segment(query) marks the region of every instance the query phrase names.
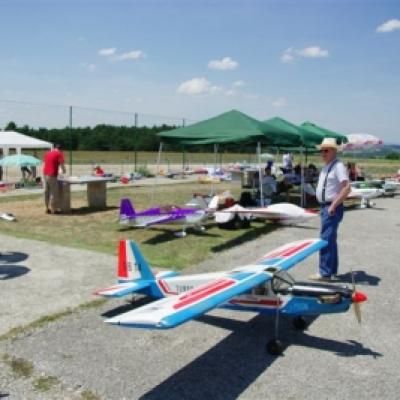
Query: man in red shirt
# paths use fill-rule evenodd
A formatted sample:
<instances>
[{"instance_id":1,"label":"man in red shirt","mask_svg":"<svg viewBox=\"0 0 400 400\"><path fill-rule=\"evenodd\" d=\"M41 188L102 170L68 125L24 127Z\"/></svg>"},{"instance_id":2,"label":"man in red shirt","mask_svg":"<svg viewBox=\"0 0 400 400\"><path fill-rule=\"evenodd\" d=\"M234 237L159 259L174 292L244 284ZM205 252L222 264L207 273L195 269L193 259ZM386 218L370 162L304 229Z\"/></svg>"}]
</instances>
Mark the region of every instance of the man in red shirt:
<instances>
[{"instance_id":1,"label":"man in red shirt","mask_svg":"<svg viewBox=\"0 0 400 400\"><path fill-rule=\"evenodd\" d=\"M66 172L64 161L64 156L61 150L61 146L57 144L55 148L45 154L44 159L44 166L43 171L45 183L45 199L46 213L51 214L55 214L59 213L59 201L58 174L60 167L64 175Z\"/></svg>"}]
</instances>

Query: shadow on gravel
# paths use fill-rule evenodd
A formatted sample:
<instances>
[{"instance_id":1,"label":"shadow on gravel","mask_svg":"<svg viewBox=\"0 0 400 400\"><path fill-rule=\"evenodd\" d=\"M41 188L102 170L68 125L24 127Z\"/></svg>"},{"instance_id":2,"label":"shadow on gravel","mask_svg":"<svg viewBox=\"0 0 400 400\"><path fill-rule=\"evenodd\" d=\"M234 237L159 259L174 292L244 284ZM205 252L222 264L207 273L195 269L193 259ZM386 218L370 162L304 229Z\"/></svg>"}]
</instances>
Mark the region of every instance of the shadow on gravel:
<instances>
[{"instance_id":1,"label":"shadow on gravel","mask_svg":"<svg viewBox=\"0 0 400 400\"><path fill-rule=\"evenodd\" d=\"M117 307L107 311L101 314L101 316L107 318L111 318L115 316L132 310L150 303L154 301L154 300L149 297L145 296L141 297L133 297L131 301L129 301L125 304L121 305Z\"/></svg>"},{"instance_id":2,"label":"shadow on gravel","mask_svg":"<svg viewBox=\"0 0 400 400\"><path fill-rule=\"evenodd\" d=\"M266 353L265 346L267 340L273 337L274 327L274 318L259 315L246 322L206 315L201 317L197 321L217 326L232 331L228 336L206 352L142 396L141 400L172 399L181 398L187 400L195 399L232 400L241 395L277 358ZM359 343L354 341L344 342L315 337L303 332L293 330L289 320L282 318L280 326L280 339L288 346L293 345L310 347L334 353L340 356L351 357L363 355L380 356L381 354L364 347Z\"/></svg>"},{"instance_id":3,"label":"shadow on gravel","mask_svg":"<svg viewBox=\"0 0 400 400\"><path fill-rule=\"evenodd\" d=\"M211 251L215 253L227 250L240 245L249 241L256 240L259 236L267 234L281 227L281 226L274 224L264 224L259 227L251 228L247 230L241 235L211 248Z\"/></svg>"},{"instance_id":4,"label":"shadow on gravel","mask_svg":"<svg viewBox=\"0 0 400 400\"><path fill-rule=\"evenodd\" d=\"M30 270L30 269L24 266L16 265L10 265L4 266L0 265L0 281L2 280L6 280L16 278L26 274L31 271Z\"/></svg>"},{"instance_id":5,"label":"shadow on gravel","mask_svg":"<svg viewBox=\"0 0 400 400\"><path fill-rule=\"evenodd\" d=\"M1 252L0 255L0 266L1 264L12 263L17 263L25 260L28 258L28 254L20 252Z\"/></svg>"},{"instance_id":6,"label":"shadow on gravel","mask_svg":"<svg viewBox=\"0 0 400 400\"><path fill-rule=\"evenodd\" d=\"M174 234L178 232L181 232L181 230L172 230L157 228L156 230L163 232L143 242L143 243L147 244L151 244L153 245L163 243L174 240L178 240L181 239ZM192 227L186 229L187 235L197 236L201 238L202 237L219 237L221 236L211 233L207 232L207 226L205 231L198 231Z\"/></svg>"},{"instance_id":7,"label":"shadow on gravel","mask_svg":"<svg viewBox=\"0 0 400 400\"><path fill-rule=\"evenodd\" d=\"M356 285L377 286L378 286L381 280L381 278L377 276L368 274L364 271L363 270L359 270L357 271L353 271L354 276L354 280L356 284ZM337 276L340 282L348 283L352 283L352 274L353 273L350 272L343 274Z\"/></svg>"}]
</instances>

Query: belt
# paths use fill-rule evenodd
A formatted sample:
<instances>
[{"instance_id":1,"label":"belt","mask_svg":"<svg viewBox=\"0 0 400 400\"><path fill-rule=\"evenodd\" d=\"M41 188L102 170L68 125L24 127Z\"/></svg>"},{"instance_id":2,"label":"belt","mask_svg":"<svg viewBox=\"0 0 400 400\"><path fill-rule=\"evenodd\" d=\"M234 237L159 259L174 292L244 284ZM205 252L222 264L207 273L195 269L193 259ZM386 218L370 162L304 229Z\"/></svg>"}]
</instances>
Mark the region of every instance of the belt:
<instances>
[{"instance_id":1,"label":"belt","mask_svg":"<svg viewBox=\"0 0 400 400\"><path fill-rule=\"evenodd\" d=\"M321 208L322 207L329 206L333 203L331 202L323 202L325 203L320 203Z\"/></svg>"}]
</instances>

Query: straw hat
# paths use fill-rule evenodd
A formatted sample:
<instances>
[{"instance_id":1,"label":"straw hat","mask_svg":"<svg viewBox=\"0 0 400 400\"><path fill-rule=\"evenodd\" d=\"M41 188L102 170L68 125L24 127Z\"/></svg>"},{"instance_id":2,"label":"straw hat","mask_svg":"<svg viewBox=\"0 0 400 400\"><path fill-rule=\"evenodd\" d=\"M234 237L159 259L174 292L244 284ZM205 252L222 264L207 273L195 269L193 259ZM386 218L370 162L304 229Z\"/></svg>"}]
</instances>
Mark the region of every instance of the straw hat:
<instances>
[{"instance_id":1,"label":"straw hat","mask_svg":"<svg viewBox=\"0 0 400 400\"><path fill-rule=\"evenodd\" d=\"M334 138L324 138L321 144L316 146L320 151L322 149L333 148L339 151L341 150L341 145L338 145L336 139Z\"/></svg>"}]
</instances>

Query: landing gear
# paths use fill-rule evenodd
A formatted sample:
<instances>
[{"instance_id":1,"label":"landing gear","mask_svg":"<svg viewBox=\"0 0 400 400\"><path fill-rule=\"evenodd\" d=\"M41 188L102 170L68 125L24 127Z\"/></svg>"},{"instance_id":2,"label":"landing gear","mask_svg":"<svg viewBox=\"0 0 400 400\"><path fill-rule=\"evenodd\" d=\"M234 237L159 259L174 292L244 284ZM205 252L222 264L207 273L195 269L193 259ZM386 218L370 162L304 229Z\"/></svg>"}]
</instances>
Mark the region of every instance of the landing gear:
<instances>
[{"instance_id":1,"label":"landing gear","mask_svg":"<svg viewBox=\"0 0 400 400\"><path fill-rule=\"evenodd\" d=\"M306 319L302 316L298 316L292 319L292 326L297 330L303 331L304 330L307 328L307 323Z\"/></svg>"},{"instance_id":2,"label":"landing gear","mask_svg":"<svg viewBox=\"0 0 400 400\"><path fill-rule=\"evenodd\" d=\"M174 235L179 238L183 238L186 237L187 233L186 232L186 227L184 227L182 231L178 232L175 232Z\"/></svg>"},{"instance_id":3,"label":"landing gear","mask_svg":"<svg viewBox=\"0 0 400 400\"><path fill-rule=\"evenodd\" d=\"M276 298L276 306L275 325L274 338L268 341L266 345L266 349L269 354L276 356L281 355L284 347L282 342L278 339L279 329L280 304L280 299L278 295Z\"/></svg>"},{"instance_id":4,"label":"landing gear","mask_svg":"<svg viewBox=\"0 0 400 400\"><path fill-rule=\"evenodd\" d=\"M194 228L195 230L199 232L203 232L205 231L205 227L201 225L196 225Z\"/></svg>"},{"instance_id":5,"label":"landing gear","mask_svg":"<svg viewBox=\"0 0 400 400\"><path fill-rule=\"evenodd\" d=\"M266 347L267 352L272 355L277 356L281 355L283 352L284 347L282 342L278 339L271 339L271 340L267 342Z\"/></svg>"}]
</instances>

